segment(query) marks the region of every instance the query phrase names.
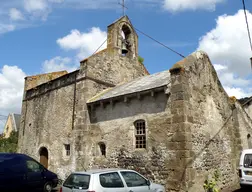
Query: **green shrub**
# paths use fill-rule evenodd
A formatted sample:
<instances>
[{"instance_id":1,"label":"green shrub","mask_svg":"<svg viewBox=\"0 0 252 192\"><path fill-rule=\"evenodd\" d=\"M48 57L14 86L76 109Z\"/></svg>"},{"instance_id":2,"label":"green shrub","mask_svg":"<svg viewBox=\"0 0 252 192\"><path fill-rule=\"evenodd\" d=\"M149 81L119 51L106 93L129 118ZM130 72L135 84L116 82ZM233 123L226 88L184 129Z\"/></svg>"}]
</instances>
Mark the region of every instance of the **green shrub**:
<instances>
[{"instance_id":1,"label":"green shrub","mask_svg":"<svg viewBox=\"0 0 252 192\"><path fill-rule=\"evenodd\" d=\"M11 132L10 136L11 137L7 138L0 137L0 152L17 152L18 138L18 132Z\"/></svg>"},{"instance_id":2,"label":"green shrub","mask_svg":"<svg viewBox=\"0 0 252 192\"><path fill-rule=\"evenodd\" d=\"M220 192L220 189L218 187L218 183L220 175L219 171L217 169L216 171L215 169L214 174L211 178L208 177L207 181L206 179L203 186L205 190L205 192Z\"/></svg>"},{"instance_id":3,"label":"green shrub","mask_svg":"<svg viewBox=\"0 0 252 192\"><path fill-rule=\"evenodd\" d=\"M143 64L144 60L145 59L140 56L138 56L138 61Z\"/></svg>"}]
</instances>

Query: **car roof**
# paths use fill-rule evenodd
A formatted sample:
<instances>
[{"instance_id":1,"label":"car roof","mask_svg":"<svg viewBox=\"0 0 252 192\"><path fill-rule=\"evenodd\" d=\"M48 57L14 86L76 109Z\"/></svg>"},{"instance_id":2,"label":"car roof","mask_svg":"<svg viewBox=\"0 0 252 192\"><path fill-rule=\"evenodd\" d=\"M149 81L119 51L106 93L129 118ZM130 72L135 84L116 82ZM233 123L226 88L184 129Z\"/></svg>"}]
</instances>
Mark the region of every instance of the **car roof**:
<instances>
[{"instance_id":1,"label":"car roof","mask_svg":"<svg viewBox=\"0 0 252 192\"><path fill-rule=\"evenodd\" d=\"M27 156L27 155L19 153L0 153L0 157L9 157L22 156Z\"/></svg>"},{"instance_id":2,"label":"car roof","mask_svg":"<svg viewBox=\"0 0 252 192\"><path fill-rule=\"evenodd\" d=\"M3 159L1 160L6 159L18 158L25 159L33 159L25 154L17 153L0 153L0 159Z\"/></svg>"},{"instance_id":3,"label":"car roof","mask_svg":"<svg viewBox=\"0 0 252 192\"><path fill-rule=\"evenodd\" d=\"M95 174L110 172L125 171L135 171L133 170L126 169L114 168L107 168L105 169L93 169L85 171L72 172L74 173L72 174Z\"/></svg>"},{"instance_id":4,"label":"car roof","mask_svg":"<svg viewBox=\"0 0 252 192\"><path fill-rule=\"evenodd\" d=\"M244 153L252 153L252 149L245 149L241 152Z\"/></svg>"}]
</instances>

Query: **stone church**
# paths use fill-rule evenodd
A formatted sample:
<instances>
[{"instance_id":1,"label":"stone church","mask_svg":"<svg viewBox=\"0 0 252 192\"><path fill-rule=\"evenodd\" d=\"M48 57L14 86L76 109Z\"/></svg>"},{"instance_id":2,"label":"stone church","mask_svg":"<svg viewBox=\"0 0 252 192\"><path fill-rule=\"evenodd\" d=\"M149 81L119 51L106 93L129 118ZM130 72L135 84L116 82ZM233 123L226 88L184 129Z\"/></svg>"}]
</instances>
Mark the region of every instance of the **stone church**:
<instances>
[{"instance_id":1,"label":"stone church","mask_svg":"<svg viewBox=\"0 0 252 192\"><path fill-rule=\"evenodd\" d=\"M63 180L71 171L98 168L119 167L137 170L153 181L165 185L167 191L203 191L203 184L206 176L212 174L214 170L219 170L221 174L221 188L233 188L239 181L237 170L239 157L241 150L251 147L250 136L252 132L252 123L251 119L240 103L234 98L229 97L222 86L207 54L201 51L195 52L173 65L173 67L162 72L150 75L142 63L138 61L138 37L128 17L124 16L108 26L107 48L80 62L80 68L74 72L68 73L64 71L26 77L25 82L18 147L20 152L28 154L41 162L44 166L58 174Z\"/></svg>"}]
</instances>

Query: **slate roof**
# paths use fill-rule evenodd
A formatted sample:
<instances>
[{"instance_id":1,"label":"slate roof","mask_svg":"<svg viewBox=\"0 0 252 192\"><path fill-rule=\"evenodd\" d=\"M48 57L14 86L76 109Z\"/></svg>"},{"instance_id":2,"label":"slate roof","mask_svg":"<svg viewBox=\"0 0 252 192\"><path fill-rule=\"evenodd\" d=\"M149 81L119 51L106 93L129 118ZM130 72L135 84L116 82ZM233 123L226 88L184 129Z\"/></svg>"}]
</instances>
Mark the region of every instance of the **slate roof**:
<instances>
[{"instance_id":1,"label":"slate roof","mask_svg":"<svg viewBox=\"0 0 252 192\"><path fill-rule=\"evenodd\" d=\"M89 100L88 103L91 103L116 97L144 91L164 86L168 84L170 80L170 73L168 69L167 71L165 71L146 76L135 79L131 81L106 90L98 94Z\"/></svg>"},{"instance_id":2,"label":"slate roof","mask_svg":"<svg viewBox=\"0 0 252 192\"><path fill-rule=\"evenodd\" d=\"M248 104L252 101L252 96L250 97L248 97L242 98L238 100L241 104L243 106L244 106Z\"/></svg>"}]
</instances>

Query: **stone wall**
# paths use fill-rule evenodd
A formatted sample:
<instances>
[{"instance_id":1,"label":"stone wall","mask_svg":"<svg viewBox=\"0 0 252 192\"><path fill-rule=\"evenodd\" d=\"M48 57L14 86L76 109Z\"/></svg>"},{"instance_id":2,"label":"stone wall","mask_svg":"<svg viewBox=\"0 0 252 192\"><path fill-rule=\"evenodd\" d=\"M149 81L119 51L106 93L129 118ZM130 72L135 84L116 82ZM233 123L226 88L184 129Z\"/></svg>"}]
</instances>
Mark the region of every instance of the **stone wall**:
<instances>
[{"instance_id":1,"label":"stone wall","mask_svg":"<svg viewBox=\"0 0 252 192\"><path fill-rule=\"evenodd\" d=\"M116 85L120 83L127 82L139 77L149 74L145 68L144 65L138 62L138 58L131 58L125 57L119 54L113 54L109 53L107 49L106 49L81 62L81 69L85 70L86 72L86 76L106 82L111 84Z\"/></svg>"},{"instance_id":2,"label":"stone wall","mask_svg":"<svg viewBox=\"0 0 252 192\"><path fill-rule=\"evenodd\" d=\"M170 81L168 85L154 94L153 90L149 90L139 97L135 94L130 98L118 100L87 105L88 100L102 91L124 81L129 81L137 77L147 75L146 69L135 60L117 55L112 56L105 50L83 61L79 70L40 85L25 92L22 107L21 125L19 133L19 152L25 153L39 160L39 151L42 147L46 147L49 153L49 169L59 174L60 178L64 178L70 171L101 167L120 167L134 169L138 171L154 181L165 185L168 191L203 191L203 184L207 175L212 174L217 168L221 173L221 188L232 187L238 183L237 166L241 150L250 147L249 141L252 133L252 124L251 120L240 104L229 98L219 82L217 75L207 55L202 52L196 52L174 65L170 70ZM140 119L145 120L147 132L147 149L135 149L135 131L134 122ZM71 155L66 157L65 153L64 144L71 144ZM101 153L98 143L104 143L106 147L106 158Z\"/></svg>"},{"instance_id":3,"label":"stone wall","mask_svg":"<svg viewBox=\"0 0 252 192\"><path fill-rule=\"evenodd\" d=\"M29 76L25 78L26 83L25 86L25 90L28 90L38 86L42 84L50 81L65 75L67 74L67 71L61 71L59 72L55 72L44 74L37 75L33 76Z\"/></svg>"},{"instance_id":4,"label":"stone wall","mask_svg":"<svg viewBox=\"0 0 252 192\"><path fill-rule=\"evenodd\" d=\"M138 61L138 36L126 15L115 22L108 26L107 44L107 48L101 51L82 61L81 62L81 70L85 70L86 76L100 80L111 84L116 85L120 83L127 82L139 77L149 74L144 65ZM121 31L123 30L123 26L126 26L129 31L129 35L127 37L131 45L126 55L122 55L122 38Z\"/></svg>"},{"instance_id":5,"label":"stone wall","mask_svg":"<svg viewBox=\"0 0 252 192\"><path fill-rule=\"evenodd\" d=\"M86 104L87 100L89 99L104 89L108 88L108 86L104 84L100 84L92 80L88 79L84 81L78 82L76 86L76 94L75 109L74 120L73 139L74 137L73 145L75 153L75 162L76 166L75 170L81 170L83 171L86 167L86 162L87 162L86 158L88 158L88 155L86 155L87 151L86 150L86 145L87 145L92 142L94 136L93 132L94 131L90 129L90 118L87 105Z\"/></svg>"},{"instance_id":6,"label":"stone wall","mask_svg":"<svg viewBox=\"0 0 252 192\"><path fill-rule=\"evenodd\" d=\"M74 96L74 84L73 84L49 91L41 95L29 99L27 98L23 101L22 110L21 123L21 127L19 133L19 142L18 146L19 152L27 154L39 161L40 157L39 151L41 147L45 147L48 151L49 169L59 174L59 178L64 178L67 173L71 170L75 169L75 163L74 155L67 156L65 151L64 144L71 144L73 139L72 134L73 125L72 120L73 116Z\"/></svg>"},{"instance_id":7,"label":"stone wall","mask_svg":"<svg viewBox=\"0 0 252 192\"><path fill-rule=\"evenodd\" d=\"M188 191L203 191L203 184L206 177L214 172L214 170L219 170L221 174L221 188L231 188L237 186L239 181L237 171L240 153L243 148L248 148L248 145L246 137L251 131L252 123L238 102L236 102L229 98L219 82L217 75L207 55L202 52L197 52L178 63L176 67L181 71L180 76L186 78L188 83L187 89L184 93L185 98L189 96L184 115L191 118L191 126L190 124L192 145L190 150L191 154L190 158L193 159L187 164L186 169L190 166L192 173L193 177L187 180L191 185L188 186L190 190Z\"/></svg>"},{"instance_id":8,"label":"stone wall","mask_svg":"<svg viewBox=\"0 0 252 192\"><path fill-rule=\"evenodd\" d=\"M123 56L121 53L121 45L118 46L117 41L120 35L118 26L121 25L121 21L128 21L128 17L123 17L108 28L108 41L114 38L113 46L108 46L108 49L95 54L81 62L80 69L68 74L66 71L32 76L25 78L24 97L23 97L18 149L20 152L25 153L39 160L39 151L42 147L46 147L49 153L49 169L58 173L60 177L64 179L66 174L71 170L83 169L83 160L86 156L85 146L94 138L93 131L95 130L90 129L90 120L87 106L86 104L89 99L104 89L115 86L117 84L135 79L148 73L143 64L138 62L138 45L136 32L131 34L131 39L135 41L132 49L133 53ZM71 149L71 153L70 157L65 157L64 154L65 153L64 144L70 144ZM128 26L132 29L129 21Z\"/></svg>"},{"instance_id":9,"label":"stone wall","mask_svg":"<svg viewBox=\"0 0 252 192\"><path fill-rule=\"evenodd\" d=\"M59 174L60 178L64 179L66 174L72 170L83 169L83 161L86 157L85 152L85 143L92 139L89 132L90 122L86 101L101 91L115 85L111 83L118 83L122 81L129 81L137 77L147 74L143 65L129 59L118 56L112 58L105 52L101 52L89 58L86 62L81 64L81 69L52 80L45 82L43 77L41 83L33 88L34 82L26 78L26 87L32 87L29 91L25 88L22 106L21 125L19 136L19 152L25 153L39 160L39 151L41 147L46 147L49 153L49 169ZM70 144L72 153L70 157L64 157L63 154L65 153L64 144Z\"/></svg>"},{"instance_id":10,"label":"stone wall","mask_svg":"<svg viewBox=\"0 0 252 192\"><path fill-rule=\"evenodd\" d=\"M250 117L251 119L252 117L252 102L251 101L249 102L246 104L245 104L243 108L244 108L247 113Z\"/></svg>"},{"instance_id":11,"label":"stone wall","mask_svg":"<svg viewBox=\"0 0 252 192\"><path fill-rule=\"evenodd\" d=\"M91 122L90 126L85 150L87 154L84 167L90 168L97 167L118 167L131 168L137 170L151 179L151 180L165 185L168 191L203 191L203 185L206 178L216 170L220 170L221 178L220 188L225 189L235 189L239 182L237 172L239 157L242 149L249 148L248 139L248 134L251 134L251 120L247 115L239 103L228 97L221 85L219 81L216 73L207 55L202 52L197 52L174 65L171 71L170 94L167 100L160 99L165 95L160 94L158 100L154 100L150 97L146 97L142 100L134 99L128 103L123 102L122 100L97 106L96 105L90 114ZM148 136L147 150L136 150L134 147L134 121L138 119L143 119L147 122ZM105 143L107 147L107 154L106 158L102 156L99 150L99 142Z\"/></svg>"},{"instance_id":12,"label":"stone wall","mask_svg":"<svg viewBox=\"0 0 252 192\"><path fill-rule=\"evenodd\" d=\"M155 96L151 96L151 92L149 95L141 96L141 99L136 97L131 99L126 102L122 101L118 101L113 103L107 103L103 105L95 106L90 114L90 118L92 119L87 138L85 147L86 155L86 168L120 167L123 168L134 169L145 175L147 177L154 181L164 184L171 171L166 166L174 155L174 151L169 143L167 139L174 131L171 127L171 113L169 108L170 102L169 95L165 94L164 92L155 93ZM136 149L135 142L135 129L134 122L137 120L145 120L146 124L147 138L147 149ZM106 146L106 157L102 156L99 145L102 141Z\"/></svg>"}]
</instances>

